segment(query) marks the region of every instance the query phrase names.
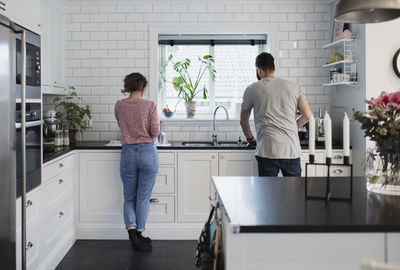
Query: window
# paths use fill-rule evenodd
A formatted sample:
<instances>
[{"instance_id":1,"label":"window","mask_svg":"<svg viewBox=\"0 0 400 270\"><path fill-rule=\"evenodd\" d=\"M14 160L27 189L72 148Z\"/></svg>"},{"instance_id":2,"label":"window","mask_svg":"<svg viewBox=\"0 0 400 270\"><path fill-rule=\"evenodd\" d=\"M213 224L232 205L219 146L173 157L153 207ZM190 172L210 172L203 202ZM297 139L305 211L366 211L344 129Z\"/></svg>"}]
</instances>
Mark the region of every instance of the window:
<instances>
[{"instance_id":1,"label":"window","mask_svg":"<svg viewBox=\"0 0 400 270\"><path fill-rule=\"evenodd\" d=\"M224 105L228 110L231 118L235 112L235 107L236 103L241 103L244 91L249 84L256 81L255 57L262 51L269 51L266 35L232 35L204 36L198 35L194 36L186 35L159 35L160 57L160 63L162 67L172 53L174 61L181 61L188 57L191 61L189 69L192 78L196 76L201 64L197 59L208 54L213 56L215 60L215 64L216 76L215 81L211 80L210 75L206 72L201 82L200 86L205 86L208 90L208 98L203 100L201 92L195 97L196 105L196 116L212 114L214 108L219 105ZM165 75L167 82L161 90L160 100L163 107L168 106L173 111L176 105L176 115L186 115L184 101L179 101L176 91L171 83L173 77L178 76L170 63L166 68Z\"/></svg>"}]
</instances>

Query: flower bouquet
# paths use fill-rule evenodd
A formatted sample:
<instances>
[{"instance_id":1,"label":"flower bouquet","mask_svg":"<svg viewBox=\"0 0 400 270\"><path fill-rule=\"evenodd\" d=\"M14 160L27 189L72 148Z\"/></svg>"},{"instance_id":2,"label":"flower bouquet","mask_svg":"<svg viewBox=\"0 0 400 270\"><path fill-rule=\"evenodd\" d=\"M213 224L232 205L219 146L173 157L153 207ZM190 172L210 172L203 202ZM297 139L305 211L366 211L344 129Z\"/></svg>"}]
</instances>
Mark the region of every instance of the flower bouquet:
<instances>
[{"instance_id":1,"label":"flower bouquet","mask_svg":"<svg viewBox=\"0 0 400 270\"><path fill-rule=\"evenodd\" d=\"M367 178L367 189L374 192L396 195L400 195L400 147L399 143L400 139L400 90L393 93L386 93L384 90L378 98L366 100L369 109L365 112L355 111L353 119L361 123L361 129L365 130L365 136L376 143L375 149L368 149L366 162Z\"/></svg>"}]
</instances>

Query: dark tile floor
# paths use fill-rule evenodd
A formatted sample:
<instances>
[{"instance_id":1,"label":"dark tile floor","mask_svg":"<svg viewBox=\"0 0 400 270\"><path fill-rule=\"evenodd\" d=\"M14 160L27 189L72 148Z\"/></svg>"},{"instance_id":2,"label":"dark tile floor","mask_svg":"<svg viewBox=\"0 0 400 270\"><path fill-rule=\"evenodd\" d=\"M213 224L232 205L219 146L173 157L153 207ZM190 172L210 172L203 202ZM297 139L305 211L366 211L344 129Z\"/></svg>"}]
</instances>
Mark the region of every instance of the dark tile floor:
<instances>
[{"instance_id":1,"label":"dark tile floor","mask_svg":"<svg viewBox=\"0 0 400 270\"><path fill-rule=\"evenodd\" d=\"M57 270L110 270L189 270L196 269L194 266L194 257L196 246L196 241L177 241L167 240L169 241L154 240L152 244L153 248L152 252L147 253L134 250L131 245L129 240L78 240L69 251L57 267Z\"/></svg>"}]
</instances>

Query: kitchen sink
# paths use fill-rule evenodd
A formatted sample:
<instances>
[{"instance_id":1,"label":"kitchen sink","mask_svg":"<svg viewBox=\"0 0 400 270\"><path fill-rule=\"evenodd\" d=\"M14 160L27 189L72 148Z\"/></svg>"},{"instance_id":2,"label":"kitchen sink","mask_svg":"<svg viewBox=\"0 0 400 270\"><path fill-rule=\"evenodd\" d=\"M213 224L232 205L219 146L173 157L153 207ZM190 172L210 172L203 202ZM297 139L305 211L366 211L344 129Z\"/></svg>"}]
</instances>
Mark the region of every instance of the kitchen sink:
<instances>
[{"instance_id":1,"label":"kitchen sink","mask_svg":"<svg viewBox=\"0 0 400 270\"><path fill-rule=\"evenodd\" d=\"M193 147L211 147L213 146L212 142L182 142L183 147L184 146ZM247 147L247 144L238 145L237 142L219 142L217 146L218 147L239 147L237 148L243 147Z\"/></svg>"},{"instance_id":2,"label":"kitchen sink","mask_svg":"<svg viewBox=\"0 0 400 270\"><path fill-rule=\"evenodd\" d=\"M214 145L210 142L182 142L183 147L184 146L193 147L209 147Z\"/></svg>"}]
</instances>

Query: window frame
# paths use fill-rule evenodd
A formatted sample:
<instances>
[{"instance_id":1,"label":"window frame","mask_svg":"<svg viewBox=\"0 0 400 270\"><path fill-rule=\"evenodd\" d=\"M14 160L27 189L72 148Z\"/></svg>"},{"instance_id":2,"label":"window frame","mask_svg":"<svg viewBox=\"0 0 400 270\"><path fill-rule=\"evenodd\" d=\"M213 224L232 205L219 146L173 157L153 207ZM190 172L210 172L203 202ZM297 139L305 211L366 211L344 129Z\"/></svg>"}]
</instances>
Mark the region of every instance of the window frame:
<instances>
[{"instance_id":1,"label":"window frame","mask_svg":"<svg viewBox=\"0 0 400 270\"><path fill-rule=\"evenodd\" d=\"M216 94L215 85L215 81L210 79L209 81L208 90L209 109L206 111L199 111L195 113L198 115L211 115L216 103L215 98ZM158 71L159 72L167 59L167 54L166 50L169 45L163 44L159 44L159 50L160 60L159 58L160 67ZM159 85L158 89L161 94L159 97L159 102L162 108L165 108L167 104L166 99L166 83L161 89L161 78L159 78ZM214 45L208 44L208 53L215 58L215 46L222 45L227 45L234 46L240 44L231 44L228 43L224 44L218 44ZM258 46L258 53L268 51L268 36L266 33L265 35L267 39L265 44L261 44L249 45L252 46ZM183 116L186 112L180 110L174 113L178 116ZM200 45L207 45L205 44L194 44L189 44L193 46ZM179 46L184 46L184 44L179 44ZM174 108L169 108L172 109Z\"/></svg>"},{"instance_id":2,"label":"window frame","mask_svg":"<svg viewBox=\"0 0 400 270\"><path fill-rule=\"evenodd\" d=\"M147 75L149 78L149 99L157 103L160 115L161 115L162 107L159 101L160 97L159 86L160 55L158 41L159 35L171 33L172 28L174 33L209 34L213 34L230 33L234 34L251 33L265 34L268 35L268 51L278 59L279 55L279 44L278 25L274 23L264 22L266 23L258 22L256 23L213 23L211 28L209 23L195 23L191 24L177 23L162 23L149 25L149 66ZM278 70L279 67L279 61L276 61L275 65ZM185 119L188 120L201 121L201 119L192 118L194 119ZM172 120L182 121L178 118ZM208 121L212 118L207 117Z\"/></svg>"}]
</instances>

